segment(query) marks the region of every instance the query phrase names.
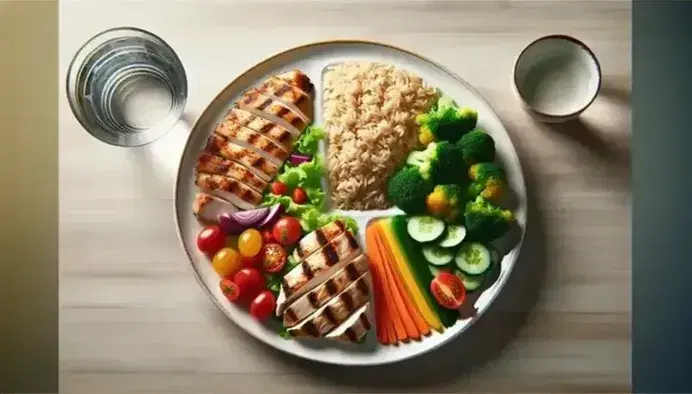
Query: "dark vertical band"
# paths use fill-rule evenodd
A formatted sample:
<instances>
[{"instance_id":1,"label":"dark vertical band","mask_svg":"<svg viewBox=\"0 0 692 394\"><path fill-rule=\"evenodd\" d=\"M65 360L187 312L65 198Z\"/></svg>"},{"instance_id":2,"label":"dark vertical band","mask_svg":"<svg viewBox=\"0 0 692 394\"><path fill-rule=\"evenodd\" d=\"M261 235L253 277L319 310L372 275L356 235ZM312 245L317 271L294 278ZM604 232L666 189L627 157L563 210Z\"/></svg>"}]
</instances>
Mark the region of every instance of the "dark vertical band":
<instances>
[{"instance_id":1,"label":"dark vertical band","mask_svg":"<svg viewBox=\"0 0 692 394\"><path fill-rule=\"evenodd\" d=\"M690 292L692 281L692 230L692 22L692 1L634 1L633 8L633 210L632 254L633 258L633 339L632 364L633 390L640 393L692 393L692 299Z\"/></svg>"},{"instance_id":2,"label":"dark vertical band","mask_svg":"<svg viewBox=\"0 0 692 394\"><path fill-rule=\"evenodd\" d=\"M58 127L58 9L57 0L37 1L0 1L0 170L3 185L0 194L0 362L0 393L54 393L58 391Z\"/></svg>"}]
</instances>

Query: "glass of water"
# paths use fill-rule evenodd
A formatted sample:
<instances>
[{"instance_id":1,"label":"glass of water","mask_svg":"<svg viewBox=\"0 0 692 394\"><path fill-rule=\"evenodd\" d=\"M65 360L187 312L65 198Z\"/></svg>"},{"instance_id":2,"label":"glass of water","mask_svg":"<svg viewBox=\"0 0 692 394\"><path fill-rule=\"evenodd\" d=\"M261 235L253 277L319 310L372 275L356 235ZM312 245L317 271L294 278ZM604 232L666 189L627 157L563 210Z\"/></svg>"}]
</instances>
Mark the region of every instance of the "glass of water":
<instances>
[{"instance_id":1,"label":"glass of water","mask_svg":"<svg viewBox=\"0 0 692 394\"><path fill-rule=\"evenodd\" d=\"M171 130L181 116L186 103L188 90L186 75L181 61L169 45L156 35L138 28L115 28L100 33L92 38L80 48L70 64L67 76L67 95L73 113L84 128L97 139L113 145L128 147L141 146L155 141Z\"/></svg>"}]
</instances>

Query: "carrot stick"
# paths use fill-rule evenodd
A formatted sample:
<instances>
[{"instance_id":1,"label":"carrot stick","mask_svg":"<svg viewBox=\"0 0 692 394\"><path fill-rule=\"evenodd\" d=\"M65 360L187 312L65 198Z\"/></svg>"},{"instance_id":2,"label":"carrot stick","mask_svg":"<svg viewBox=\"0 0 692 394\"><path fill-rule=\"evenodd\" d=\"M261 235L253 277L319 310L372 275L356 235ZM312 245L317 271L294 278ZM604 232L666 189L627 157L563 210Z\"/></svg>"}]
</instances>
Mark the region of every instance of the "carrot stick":
<instances>
[{"instance_id":1,"label":"carrot stick","mask_svg":"<svg viewBox=\"0 0 692 394\"><path fill-rule=\"evenodd\" d=\"M400 284L398 278L392 275L392 270L389 266L391 265L391 257L386 245L387 245L381 235L377 231L376 236L376 242L378 242L379 249L382 256L382 262L383 272L386 282L391 285L387 294L389 294L401 320L408 337L416 340L420 340L421 334L413 320L406 303L402 297L399 288Z\"/></svg>"},{"instance_id":2,"label":"carrot stick","mask_svg":"<svg viewBox=\"0 0 692 394\"><path fill-rule=\"evenodd\" d=\"M386 264L387 264L382 244L378 240L378 235L375 231L375 240L378 245L376 249L378 252L380 260L378 275L383 278L382 282L384 285L384 292L386 295L386 299L388 312L394 325L396 339L400 341L407 341L409 338L408 331L405 326L404 320L400 313L401 309L398 307L394 293L394 285L386 274Z\"/></svg>"},{"instance_id":3,"label":"carrot stick","mask_svg":"<svg viewBox=\"0 0 692 394\"><path fill-rule=\"evenodd\" d=\"M372 279L375 308L374 314L376 322L376 330L378 341L383 344L388 344L389 342L387 331L387 316L384 304L382 289L382 278L379 278L377 266L381 264L376 251L374 233L372 228L368 227L366 230L366 253L368 257L370 268L370 272Z\"/></svg>"},{"instance_id":4,"label":"carrot stick","mask_svg":"<svg viewBox=\"0 0 692 394\"><path fill-rule=\"evenodd\" d=\"M386 262L387 276L390 278L389 281L396 284L399 295L403 304L407 308L408 315L421 335L426 336L431 333L430 327L416 307L406 289L404 284L399 276L398 271L394 265L398 263L393 252L389 249L385 248L384 250L387 255ZM382 244L386 244L388 241L381 228L377 235ZM394 248L398 246L390 246Z\"/></svg>"}]
</instances>

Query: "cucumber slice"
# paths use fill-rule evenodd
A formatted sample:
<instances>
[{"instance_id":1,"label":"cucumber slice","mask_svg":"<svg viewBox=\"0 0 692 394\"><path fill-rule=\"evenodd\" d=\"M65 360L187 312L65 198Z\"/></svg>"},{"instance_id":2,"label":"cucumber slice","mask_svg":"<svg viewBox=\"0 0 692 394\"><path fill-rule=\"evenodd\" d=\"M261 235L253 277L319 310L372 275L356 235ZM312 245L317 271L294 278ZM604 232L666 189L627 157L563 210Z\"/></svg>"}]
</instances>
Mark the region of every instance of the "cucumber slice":
<instances>
[{"instance_id":1,"label":"cucumber slice","mask_svg":"<svg viewBox=\"0 0 692 394\"><path fill-rule=\"evenodd\" d=\"M425 245L422 249L423 257L431 264L437 266L443 266L449 264L454 258L454 252L448 249L440 247L436 245Z\"/></svg>"},{"instance_id":2,"label":"cucumber slice","mask_svg":"<svg viewBox=\"0 0 692 394\"><path fill-rule=\"evenodd\" d=\"M410 217L407 223L407 231L413 239L421 243L433 241L442 235L445 230L445 224L443 221L431 216L413 216L415 217Z\"/></svg>"},{"instance_id":3,"label":"cucumber slice","mask_svg":"<svg viewBox=\"0 0 692 394\"><path fill-rule=\"evenodd\" d=\"M449 266L437 266L429 264L428 268L433 277L435 277L441 272L452 272L453 269Z\"/></svg>"},{"instance_id":4,"label":"cucumber slice","mask_svg":"<svg viewBox=\"0 0 692 394\"><path fill-rule=\"evenodd\" d=\"M455 270L454 273L462 282L464 286L467 291L472 292L478 289L483 284L485 277L484 275L469 275L459 270Z\"/></svg>"},{"instance_id":5,"label":"cucumber slice","mask_svg":"<svg viewBox=\"0 0 692 394\"><path fill-rule=\"evenodd\" d=\"M491 265L491 258L490 251L483 244L475 242L471 242L469 243L462 243L462 244L455 257L455 262L458 268L465 273L471 275L479 275L484 273Z\"/></svg>"},{"instance_id":6,"label":"cucumber slice","mask_svg":"<svg viewBox=\"0 0 692 394\"><path fill-rule=\"evenodd\" d=\"M438 243L439 247L448 248L454 247L460 244L464 239L466 235L466 230L464 226L458 225L451 225L447 226L447 230L441 239Z\"/></svg>"}]
</instances>

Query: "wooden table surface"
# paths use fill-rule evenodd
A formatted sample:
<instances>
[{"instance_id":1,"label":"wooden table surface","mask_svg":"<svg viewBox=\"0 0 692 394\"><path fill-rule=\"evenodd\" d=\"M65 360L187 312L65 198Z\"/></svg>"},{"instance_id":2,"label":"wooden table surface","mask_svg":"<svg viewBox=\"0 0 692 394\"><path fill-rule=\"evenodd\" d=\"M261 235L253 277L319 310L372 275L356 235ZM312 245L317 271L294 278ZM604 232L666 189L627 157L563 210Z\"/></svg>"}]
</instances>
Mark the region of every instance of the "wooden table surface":
<instances>
[{"instance_id":1,"label":"wooden table surface","mask_svg":"<svg viewBox=\"0 0 692 394\"><path fill-rule=\"evenodd\" d=\"M100 143L88 135L74 119L63 97L60 109L60 320L61 393L228 393L465 392L630 392L630 195L629 191L630 87L630 1L455 1L317 0L154 1L142 2L74 0L60 2L60 59L61 81L75 49L93 34L109 27L128 25L146 28L164 37L183 59L191 85L185 118L166 138L144 149L120 149ZM524 166L530 201L529 228L523 253L508 285L489 312L460 339L427 356L393 366L367 369L329 367L295 359L260 344L224 318L198 286L177 239L173 215L173 179L183 142L190 125L217 92L243 70L278 51L308 42L336 38L371 39L407 48L442 63L474 85L496 109L511 134ZM585 41L598 55L604 76L602 94L578 122L559 128L536 123L521 109L511 89L510 76L514 57L532 38L551 33L571 34Z\"/></svg>"}]
</instances>

